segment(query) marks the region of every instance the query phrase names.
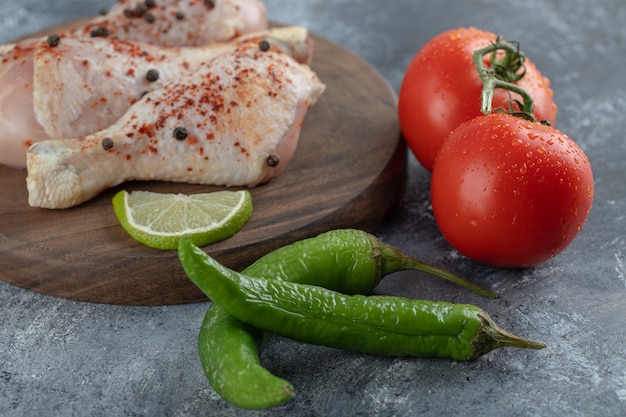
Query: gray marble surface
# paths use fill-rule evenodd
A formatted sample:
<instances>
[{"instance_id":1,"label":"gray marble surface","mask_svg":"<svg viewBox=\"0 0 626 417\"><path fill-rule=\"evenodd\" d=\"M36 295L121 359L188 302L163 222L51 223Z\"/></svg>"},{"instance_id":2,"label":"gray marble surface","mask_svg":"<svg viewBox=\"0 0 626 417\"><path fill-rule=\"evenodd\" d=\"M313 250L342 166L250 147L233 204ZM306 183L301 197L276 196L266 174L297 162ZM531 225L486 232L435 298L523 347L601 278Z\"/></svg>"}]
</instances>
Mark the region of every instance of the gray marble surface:
<instances>
[{"instance_id":1,"label":"gray marble surface","mask_svg":"<svg viewBox=\"0 0 626 417\"><path fill-rule=\"evenodd\" d=\"M269 16L274 21L304 26L362 56L397 90L407 63L423 43L440 32L457 26L477 26L522 42L524 51L552 81L559 110L558 127L576 140L589 156L594 168L596 187L594 206L587 224L577 239L561 256L540 266L523 270L503 270L473 263L452 250L438 232L429 205L427 173L411 158L408 185L399 205L375 234L412 254L472 277L500 293L499 300L486 300L430 278L416 282L411 274L397 274L383 283L376 292L475 303L488 310L506 329L549 344L543 351L499 350L473 362L375 357L272 338L262 357L264 365L293 383L298 393L294 401L265 412L240 411L216 396L202 372L196 350L196 336L207 303L157 307L130 307L81 303L40 295L0 282L0 415L5 416L312 416L626 416L626 161L626 84L622 75L626 61L626 8L621 0L544 0L512 1L394 0L386 3L357 0L309 1L266 0ZM94 14L112 0L1 0L0 5L0 43L45 27Z\"/></svg>"}]
</instances>

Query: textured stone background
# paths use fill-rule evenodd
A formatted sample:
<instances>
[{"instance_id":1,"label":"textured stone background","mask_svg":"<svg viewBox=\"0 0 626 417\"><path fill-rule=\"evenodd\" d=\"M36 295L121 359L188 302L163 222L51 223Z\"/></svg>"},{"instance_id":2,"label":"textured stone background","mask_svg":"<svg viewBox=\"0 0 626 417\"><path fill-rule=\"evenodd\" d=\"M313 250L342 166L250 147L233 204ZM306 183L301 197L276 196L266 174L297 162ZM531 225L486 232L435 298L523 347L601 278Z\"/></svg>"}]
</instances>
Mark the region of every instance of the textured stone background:
<instances>
[{"instance_id":1,"label":"textured stone background","mask_svg":"<svg viewBox=\"0 0 626 417\"><path fill-rule=\"evenodd\" d=\"M304 26L360 55L381 72L396 91L407 63L423 43L440 32L455 27L475 25L521 42L524 50L551 80L559 109L558 127L579 142L592 161L596 184L595 204L585 229L565 253L539 267L516 271L489 268L463 258L446 244L435 226L428 200L428 174L411 158L408 188L400 204L377 233L384 240L412 254L454 270L496 290L502 298L489 301L428 277L417 281L412 274L397 274L380 285L377 292L472 303L485 307L506 329L550 345L542 351L500 350L472 362L375 357L302 344L274 337L262 357L264 364L296 385L297 399L275 409L258 413L239 411L220 399L206 382L196 353L196 335L207 304L158 307L129 307L87 304L42 296L0 282L0 415L9 417L39 415L70 416L371 416L626 416L626 260L626 159L626 84L623 80L626 51L626 9L620 0L546 0L512 1L394 0L386 3L360 0L309 1L266 0L269 16L274 21ZM0 5L0 43L51 25L91 15L113 2L104 0L1 0Z\"/></svg>"}]
</instances>

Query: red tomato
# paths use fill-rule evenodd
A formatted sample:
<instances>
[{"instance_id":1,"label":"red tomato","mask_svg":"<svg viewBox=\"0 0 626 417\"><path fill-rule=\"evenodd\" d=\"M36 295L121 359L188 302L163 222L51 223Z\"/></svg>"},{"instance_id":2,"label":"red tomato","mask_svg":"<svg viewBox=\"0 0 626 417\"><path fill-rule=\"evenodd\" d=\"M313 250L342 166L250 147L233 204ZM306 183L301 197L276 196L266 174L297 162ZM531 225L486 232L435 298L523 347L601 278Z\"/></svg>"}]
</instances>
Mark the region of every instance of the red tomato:
<instances>
[{"instance_id":1,"label":"red tomato","mask_svg":"<svg viewBox=\"0 0 626 417\"><path fill-rule=\"evenodd\" d=\"M443 145L435 163L431 181L431 195L433 212L440 230L452 246L466 256L477 261L503 267L524 267L539 264L562 252L574 239L585 223L592 204L594 185L590 162L582 150L568 137L554 128L507 114L492 113L466 122L453 131Z\"/></svg>"},{"instance_id":2,"label":"red tomato","mask_svg":"<svg viewBox=\"0 0 626 417\"><path fill-rule=\"evenodd\" d=\"M429 41L415 56L409 64L399 91L398 104L399 120L404 137L416 158L427 169L431 171L437 153L448 134L460 124L481 115L481 93L483 84L472 61L473 52L487 46L498 38L495 34L473 28L460 28L445 32ZM526 73L524 77L515 83L526 90L534 99L534 113L538 120L548 120L554 125L557 113L549 80L540 74L535 65L526 59L525 63ZM520 99L516 94L512 94L496 88L493 108L502 107L509 99ZM488 58L484 58L484 66L489 67Z\"/></svg>"}]
</instances>

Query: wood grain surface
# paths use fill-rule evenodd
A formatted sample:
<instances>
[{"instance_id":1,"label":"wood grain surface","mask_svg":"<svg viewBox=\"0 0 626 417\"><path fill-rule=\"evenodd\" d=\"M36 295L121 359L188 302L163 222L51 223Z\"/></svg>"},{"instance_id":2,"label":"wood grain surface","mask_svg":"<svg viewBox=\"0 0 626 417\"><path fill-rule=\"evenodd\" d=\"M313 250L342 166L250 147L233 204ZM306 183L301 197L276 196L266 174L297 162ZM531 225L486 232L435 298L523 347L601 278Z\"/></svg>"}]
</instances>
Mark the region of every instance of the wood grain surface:
<instances>
[{"instance_id":1,"label":"wood grain surface","mask_svg":"<svg viewBox=\"0 0 626 417\"><path fill-rule=\"evenodd\" d=\"M233 237L204 249L218 260L239 271L262 255L278 247L331 229L353 227L373 232L400 198L406 179L406 148L400 134L396 113L396 95L383 78L363 60L341 47L318 36L314 36L315 49L312 67L327 86L327 90L306 117L295 156L282 174L270 183L251 189L255 211L249 222ZM146 247L130 238L117 222L110 199L121 189L187 193L206 192L219 189L215 187L159 182L135 182L122 184L77 207L61 210L33 209L27 204L26 171L0 167L0 280L47 295L89 302L132 305L161 305L202 301L207 299L184 275L175 251L162 251ZM65 25L48 31L60 31Z\"/></svg>"}]
</instances>

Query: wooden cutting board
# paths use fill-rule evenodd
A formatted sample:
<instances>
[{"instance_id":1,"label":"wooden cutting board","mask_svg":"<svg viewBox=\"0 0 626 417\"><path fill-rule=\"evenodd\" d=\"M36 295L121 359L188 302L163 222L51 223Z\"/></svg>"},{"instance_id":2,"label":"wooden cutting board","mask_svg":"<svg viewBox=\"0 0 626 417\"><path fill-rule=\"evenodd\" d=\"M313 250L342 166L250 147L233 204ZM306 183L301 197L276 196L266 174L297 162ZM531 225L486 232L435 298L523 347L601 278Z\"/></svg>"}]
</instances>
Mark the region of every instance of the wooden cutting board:
<instances>
[{"instance_id":1,"label":"wooden cutting board","mask_svg":"<svg viewBox=\"0 0 626 417\"><path fill-rule=\"evenodd\" d=\"M396 95L384 79L363 60L345 49L318 36L314 36L315 47L312 67L328 88L306 117L295 156L282 174L271 183L252 189L254 212L248 223L232 238L205 248L215 259L239 271L259 257L278 247L336 228L357 228L374 231L400 198L406 180L406 148L401 136L396 114ZM77 207L61 210L32 208L27 204L26 170L16 170L0 165L0 280L47 295L89 302L132 305L160 305L205 301L205 296L185 277L175 251L161 251L144 246L130 238L119 224L112 209L111 198L121 189L187 193L206 192L220 188L159 182L136 182L122 184ZM73 24L48 29L36 35L59 32Z\"/></svg>"}]
</instances>

